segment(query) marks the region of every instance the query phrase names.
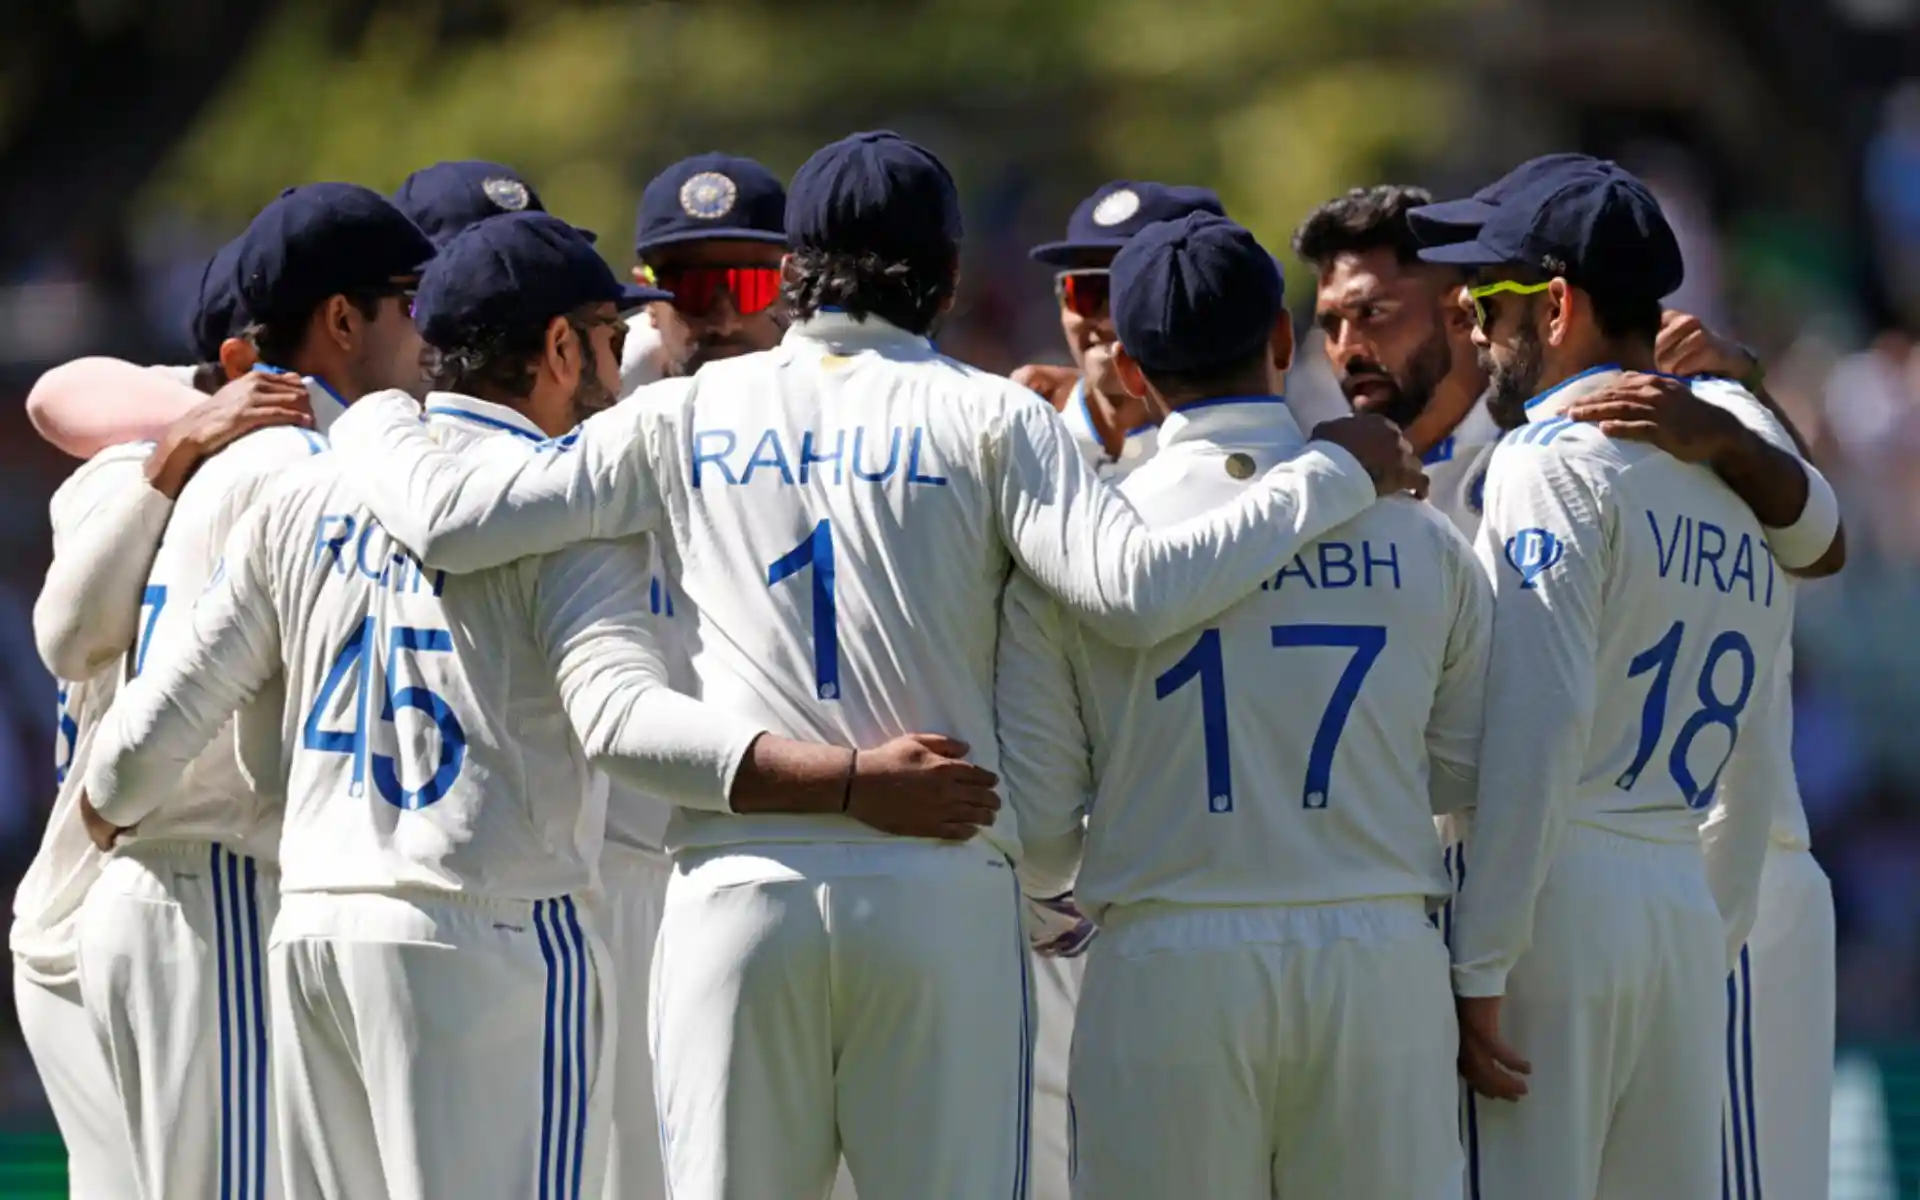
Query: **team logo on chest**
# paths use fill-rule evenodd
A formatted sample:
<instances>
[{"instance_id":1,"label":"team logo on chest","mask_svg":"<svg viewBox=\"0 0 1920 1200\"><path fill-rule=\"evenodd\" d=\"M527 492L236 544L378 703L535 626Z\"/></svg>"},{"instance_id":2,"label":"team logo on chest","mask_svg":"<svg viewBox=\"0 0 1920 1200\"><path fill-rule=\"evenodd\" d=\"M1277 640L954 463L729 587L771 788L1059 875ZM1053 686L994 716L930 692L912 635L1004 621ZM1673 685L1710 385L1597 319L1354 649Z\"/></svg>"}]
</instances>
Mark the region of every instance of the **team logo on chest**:
<instances>
[{"instance_id":1,"label":"team logo on chest","mask_svg":"<svg viewBox=\"0 0 1920 1200\"><path fill-rule=\"evenodd\" d=\"M737 198L737 185L727 176L717 172L701 172L689 178L679 190L679 200L684 212L698 219L713 220L726 216L733 208Z\"/></svg>"},{"instance_id":2,"label":"team logo on chest","mask_svg":"<svg viewBox=\"0 0 1920 1200\"><path fill-rule=\"evenodd\" d=\"M496 206L508 212L524 211L531 202L531 195L526 185L518 180L500 177L486 179L482 184L482 191Z\"/></svg>"},{"instance_id":3,"label":"team logo on chest","mask_svg":"<svg viewBox=\"0 0 1920 1200\"><path fill-rule=\"evenodd\" d=\"M1528 528L1520 531L1505 542L1505 555L1508 562L1520 574L1522 589L1533 589L1539 577L1559 563L1564 555L1564 544L1550 531L1540 528Z\"/></svg>"},{"instance_id":4,"label":"team logo on chest","mask_svg":"<svg viewBox=\"0 0 1920 1200\"><path fill-rule=\"evenodd\" d=\"M1101 226L1114 226L1126 221L1138 212L1140 205L1139 197L1132 189L1124 188L1105 196L1095 207L1091 215L1093 222Z\"/></svg>"}]
</instances>

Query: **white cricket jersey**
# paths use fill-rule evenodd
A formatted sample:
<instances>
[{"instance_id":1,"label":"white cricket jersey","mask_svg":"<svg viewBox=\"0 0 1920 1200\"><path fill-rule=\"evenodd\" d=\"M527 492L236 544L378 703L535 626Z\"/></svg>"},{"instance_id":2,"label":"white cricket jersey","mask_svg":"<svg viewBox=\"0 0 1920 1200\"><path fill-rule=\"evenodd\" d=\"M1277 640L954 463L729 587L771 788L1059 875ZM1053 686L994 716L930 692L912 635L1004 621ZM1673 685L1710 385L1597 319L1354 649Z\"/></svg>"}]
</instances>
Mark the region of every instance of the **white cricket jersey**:
<instances>
[{"instance_id":1,"label":"white cricket jersey","mask_svg":"<svg viewBox=\"0 0 1920 1200\"><path fill-rule=\"evenodd\" d=\"M76 969L76 915L104 860L86 832L77 808L96 731L117 690L140 610L139 596L172 501L149 487L143 471L152 443L133 443L105 449L75 471L56 491L50 502L54 557L35 609L36 642L58 682L55 733L56 795L36 854L16 889L9 943L16 961L35 980L52 987L71 981Z\"/></svg>"},{"instance_id":2,"label":"white cricket jersey","mask_svg":"<svg viewBox=\"0 0 1920 1200\"><path fill-rule=\"evenodd\" d=\"M346 477L362 465L337 452L302 467L233 534L219 581L197 608L181 650L127 688L112 715L89 784L99 796L140 795L204 743L214 726L276 676L284 676L284 702L246 732L249 747L265 746L286 786L282 892L388 891L409 888L528 900L573 893L592 885L605 823L607 789L594 767L632 771L629 786L660 785L677 798L724 807L733 771L760 729L670 694L644 621L648 584L640 547L598 542L460 577L422 567L357 503ZM462 453L482 457L500 445L543 443L543 434L514 409L438 392L428 398L431 438ZM662 739L680 758L649 770Z\"/></svg>"},{"instance_id":3,"label":"white cricket jersey","mask_svg":"<svg viewBox=\"0 0 1920 1200\"><path fill-rule=\"evenodd\" d=\"M1127 430L1118 457L1109 455L1088 408L1084 380L1076 383L1060 416L1067 426L1076 447L1099 478L1112 482L1119 481L1148 461L1156 451L1160 431L1158 425L1146 424Z\"/></svg>"},{"instance_id":4,"label":"white cricket jersey","mask_svg":"<svg viewBox=\"0 0 1920 1200\"><path fill-rule=\"evenodd\" d=\"M355 480L375 512L431 565L467 571L579 541L659 529L671 592L697 610L695 669L703 700L795 738L870 747L907 732L940 732L970 742L975 761L994 762L993 679L1000 590L1016 564L1119 640L1152 642L1206 619L1249 592L1305 541L1373 504L1374 486L1350 454L1319 442L1247 489L1235 504L1171 529L1150 532L1121 495L1094 479L1050 405L1024 388L939 355L926 340L878 320L827 313L794 325L778 348L709 364L688 379L664 381L596 416L546 450L527 449L517 464L462 462L421 436L412 401L395 392L363 400L337 430L341 449L366 468ZM732 815L680 811L668 836L674 848L774 840L883 841L890 837L846 816ZM1011 855L1018 852L1013 819L1005 810L987 838Z\"/></svg>"},{"instance_id":5,"label":"white cricket jersey","mask_svg":"<svg viewBox=\"0 0 1920 1200\"><path fill-rule=\"evenodd\" d=\"M1022 873L1029 892L1049 896L1070 883L1083 812L1089 813L1075 898L1096 921L1112 906L1157 903L1216 906L1326 903L1416 895L1436 902L1450 890L1430 819L1472 801L1492 611L1491 591L1465 539L1431 508L1405 497L1379 504L1301 549L1253 594L1199 628L1143 651L1119 648L1086 631L1024 577L1009 583L999 655L998 700L1003 773L1029 856ZM1232 498L1253 475L1298 452L1305 439L1279 397L1217 399L1187 406L1165 420L1156 459L1128 478L1122 489L1150 522L1169 525Z\"/></svg>"},{"instance_id":6,"label":"white cricket jersey","mask_svg":"<svg viewBox=\"0 0 1920 1200\"><path fill-rule=\"evenodd\" d=\"M277 425L245 435L202 463L180 492L154 558L141 601L140 627L133 646L130 676L137 677L157 647L168 648L191 637L194 607L207 587L231 531L246 512L286 472L326 450L324 431L344 408L325 384L309 379L308 388L316 429ZM130 830L125 839L218 841L239 853L274 862L279 848L279 810L272 797L257 790L242 759L237 731L229 725L195 761L185 764L166 793L148 796L141 804L116 804L96 794L91 797L104 818Z\"/></svg>"},{"instance_id":7,"label":"white cricket jersey","mask_svg":"<svg viewBox=\"0 0 1920 1200\"><path fill-rule=\"evenodd\" d=\"M1764 530L1743 503L1706 468L1683 463L1646 444L1618 441L1556 414L1576 397L1604 383L1618 368L1602 367L1575 377L1531 401L1528 424L1505 435L1493 456L1477 550L1494 583L1495 623L1477 806L1467 840L1470 863L1454 916L1455 984L1461 995L1497 995L1531 938L1534 901L1567 821L1655 842L1698 843L1704 812L1722 789L1744 825L1759 832L1730 857L1742 888L1756 887L1769 809L1749 801L1776 670L1791 624L1790 586L1768 551Z\"/></svg>"},{"instance_id":8,"label":"white cricket jersey","mask_svg":"<svg viewBox=\"0 0 1920 1200\"><path fill-rule=\"evenodd\" d=\"M646 620L670 688L685 695L698 695L698 681L693 671L691 652L697 641L694 613L684 596L677 595L668 579L655 536L645 535L632 541L644 553L648 579L645 601ZM674 807L663 800L614 781L608 810L606 840L611 845L654 854L665 853L667 827Z\"/></svg>"},{"instance_id":9,"label":"white cricket jersey","mask_svg":"<svg viewBox=\"0 0 1920 1200\"><path fill-rule=\"evenodd\" d=\"M1500 438L1498 424L1488 412L1484 400L1476 402L1457 427L1421 457L1429 480L1429 500L1470 540L1476 535L1483 508L1485 479L1493 450Z\"/></svg>"}]
</instances>

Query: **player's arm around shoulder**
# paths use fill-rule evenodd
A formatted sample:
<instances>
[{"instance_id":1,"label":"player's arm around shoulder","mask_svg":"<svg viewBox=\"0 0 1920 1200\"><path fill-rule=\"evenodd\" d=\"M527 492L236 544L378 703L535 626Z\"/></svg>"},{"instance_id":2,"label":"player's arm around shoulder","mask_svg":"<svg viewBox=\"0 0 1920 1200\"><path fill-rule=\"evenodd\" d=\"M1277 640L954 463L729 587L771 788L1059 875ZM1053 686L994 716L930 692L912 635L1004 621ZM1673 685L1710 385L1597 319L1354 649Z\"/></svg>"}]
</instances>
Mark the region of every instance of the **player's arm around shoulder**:
<instances>
[{"instance_id":1,"label":"player's arm around shoulder","mask_svg":"<svg viewBox=\"0 0 1920 1200\"><path fill-rule=\"evenodd\" d=\"M1076 675L1069 653L1067 620L1057 604L1029 579L1016 570L1003 593L1000 636L996 654L995 713L1005 794L1015 815L1022 848L1020 879L1029 896L1056 897L1073 887L1084 840L1084 819L1094 787L1090 745Z\"/></svg>"},{"instance_id":2,"label":"player's arm around shoulder","mask_svg":"<svg viewBox=\"0 0 1920 1200\"><path fill-rule=\"evenodd\" d=\"M33 610L35 642L43 662L56 678L86 680L129 649L137 632L141 588L172 507L172 500L149 486L144 467L151 443L135 443L108 448L80 467L57 489L48 506L53 535L53 557Z\"/></svg>"},{"instance_id":3,"label":"player's arm around shoulder","mask_svg":"<svg viewBox=\"0 0 1920 1200\"><path fill-rule=\"evenodd\" d=\"M528 555L549 553L578 541L626 537L659 527L662 508L651 456L653 422L674 396L684 396L690 381L675 379L652 384L589 419L564 436L540 443L526 442L480 454L460 454L439 444L421 424L419 405L404 392L386 392L360 399L329 430L335 448L356 465L351 479L361 498L390 532L429 566L459 574L500 566Z\"/></svg>"}]
</instances>

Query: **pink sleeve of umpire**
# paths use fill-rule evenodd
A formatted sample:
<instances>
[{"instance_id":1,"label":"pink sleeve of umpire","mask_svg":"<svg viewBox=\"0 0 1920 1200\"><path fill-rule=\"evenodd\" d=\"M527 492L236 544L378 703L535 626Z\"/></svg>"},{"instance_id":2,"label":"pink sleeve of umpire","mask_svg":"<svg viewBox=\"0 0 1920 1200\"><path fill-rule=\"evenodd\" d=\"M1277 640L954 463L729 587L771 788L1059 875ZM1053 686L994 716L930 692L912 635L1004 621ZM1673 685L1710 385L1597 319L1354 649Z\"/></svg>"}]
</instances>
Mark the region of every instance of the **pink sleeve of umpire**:
<instances>
[{"instance_id":1,"label":"pink sleeve of umpire","mask_svg":"<svg viewBox=\"0 0 1920 1200\"><path fill-rule=\"evenodd\" d=\"M80 358L44 373L34 385L26 403L30 421L45 440L67 454L85 460L110 445L161 438L167 426L205 398L186 381L166 369L145 368L109 357Z\"/></svg>"}]
</instances>

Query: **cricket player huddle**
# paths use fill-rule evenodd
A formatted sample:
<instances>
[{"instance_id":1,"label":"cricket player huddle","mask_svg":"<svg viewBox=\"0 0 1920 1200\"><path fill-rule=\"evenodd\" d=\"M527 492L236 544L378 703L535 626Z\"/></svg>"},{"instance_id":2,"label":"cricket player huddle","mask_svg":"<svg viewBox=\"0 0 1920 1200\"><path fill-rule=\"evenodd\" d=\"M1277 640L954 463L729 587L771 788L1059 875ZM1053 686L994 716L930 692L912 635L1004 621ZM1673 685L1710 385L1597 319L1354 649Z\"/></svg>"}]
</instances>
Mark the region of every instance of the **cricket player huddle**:
<instances>
[{"instance_id":1,"label":"cricket player huddle","mask_svg":"<svg viewBox=\"0 0 1920 1200\"><path fill-rule=\"evenodd\" d=\"M34 615L39 649L60 681L59 795L12 924L17 1008L86 1200L814 1199L1750 1200L1824 1197L1834 1009L1832 892L1812 856L1789 757L1793 591L1845 560L1837 503L1745 350L1660 304L1683 280L1677 242L1648 190L1609 161L1552 154L1450 204L1403 186L1357 190L1316 210L1297 233L1331 367L1358 413L1304 431L1283 398L1295 348L1279 264L1207 189L1123 180L1098 189L1046 246L1072 364L996 376L942 356L932 340L960 285L961 199L938 158L894 133L859 133L818 150L785 187L757 162L713 153L672 165L644 190L631 284L506 166L450 161L415 172L392 198L339 182L287 189L207 263L192 324L196 368L79 360L47 374L29 402L37 428L84 463L53 497L54 560Z\"/></svg>"}]
</instances>

